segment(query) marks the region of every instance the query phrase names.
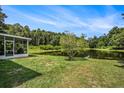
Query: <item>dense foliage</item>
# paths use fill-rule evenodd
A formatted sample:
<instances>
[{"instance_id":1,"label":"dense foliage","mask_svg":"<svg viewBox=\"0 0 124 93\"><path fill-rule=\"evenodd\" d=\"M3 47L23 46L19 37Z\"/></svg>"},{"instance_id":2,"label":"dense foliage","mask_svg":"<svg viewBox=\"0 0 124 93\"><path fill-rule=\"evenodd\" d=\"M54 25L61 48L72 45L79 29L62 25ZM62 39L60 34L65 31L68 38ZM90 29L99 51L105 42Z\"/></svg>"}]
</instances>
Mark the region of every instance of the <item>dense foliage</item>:
<instances>
[{"instance_id":1,"label":"dense foliage","mask_svg":"<svg viewBox=\"0 0 124 93\"><path fill-rule=\"evenodd\" d=\"M6 25L5 25L4 21L6 17L7 19L7 16L4 12L3 14L2 10L0 6L0 31L1 33L5 33L5 32L1 30L4 29Z\"/></svg>"},{"instance_id":2,"label":"dense foliage","mask_svg":"<svg viewBox=\"0 0 124 93\"><path fill-rule=\"evenodd\" d=\"M124 28L120 28L116 26L117 27L114 27L110 30L108 34L104 34L103 36L98 37L94 36L93 38L89 38L88 42L89 40L89 46L92 48L103 48L118 49L124 49Z\"/></svg>"},{"instance_id":3,"label":"dense foliage","mask_svg":"<svg viewBox=\"0 0 124 93\"><path fill-rule=\"evenodd\" d=\"M33 38L32 39L30 43L33 45L37 46L42 45L46 45L50 44L54 46L59 45L60 34L61 36L62 34L61 33L57 33L44 30L38 29L40 28L33 30L32 30L28 27L30 26L25 25L27 26L23 26L18 23L12 25L8 24L7 27L7 29L6 29L9 34L12 34L21 36Z\"/></svg>"}]
</instances>

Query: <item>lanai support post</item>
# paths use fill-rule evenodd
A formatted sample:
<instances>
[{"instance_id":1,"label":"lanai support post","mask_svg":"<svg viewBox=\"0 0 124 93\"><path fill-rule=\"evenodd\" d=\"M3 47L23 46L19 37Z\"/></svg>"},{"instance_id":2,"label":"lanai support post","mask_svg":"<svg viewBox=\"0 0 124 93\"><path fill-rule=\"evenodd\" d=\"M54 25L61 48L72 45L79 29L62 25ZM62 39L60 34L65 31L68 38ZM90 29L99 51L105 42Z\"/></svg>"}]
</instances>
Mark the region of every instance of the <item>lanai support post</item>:
<instances>
[{"instance_id":1,"label":"lanai support post","mask_svg":"<svg viewBox=\"0 0 124 93\"><path fill-rule=\"evenodd\" d=\"M6 37L4 35L4 55L6 58Z\"/></svg>"},{"instance_id":2,"label":"lanai support post","mask_svg":"<svg viewBox=\"0 0 124 93\"><path fill-rule=\"evenodd\" d=\"M15 54L15 38L13 38L13 57Z\"/></svg>"},{"instance_id":3,"label":"lanai support post","mask_svg":"<svg viewBox=\"0 0 124 93\"><path fill-rule=\"evenodd\" d=\"M27 39L27 56L29 54L28 52L28 48L29 42Z\"/></svg>"}]
</instances>

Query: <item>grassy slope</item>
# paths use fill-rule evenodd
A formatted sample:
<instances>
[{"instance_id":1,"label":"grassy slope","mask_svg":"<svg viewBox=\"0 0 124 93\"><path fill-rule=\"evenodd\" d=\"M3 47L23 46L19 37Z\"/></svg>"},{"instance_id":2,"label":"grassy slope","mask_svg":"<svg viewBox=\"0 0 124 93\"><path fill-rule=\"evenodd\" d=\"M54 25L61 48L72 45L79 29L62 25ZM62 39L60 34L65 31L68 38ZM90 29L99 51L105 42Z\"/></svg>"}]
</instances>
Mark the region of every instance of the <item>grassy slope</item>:
<instances>
[{"instance_id":1,"label":"grassy slope","mask_svg":"<svg viewBox=\"0 0 124 93\"><path fill-rule=\"evenodd\" d=\"M14 59L8 60L12 62L0 62L0 75L2 76L0 79L0 87L124 87L124 66L123 68L122 64L118 63L120 61L114 60L107 60L97 59L79 58L75 58L75 61L70 61L64 60L67 58L65 57L60 56L42 55L36 55L36 54L26 58ZM39 52L39 50L34 50L30 52L32 53L35 52Z\"/></svg>"}]
</instances>

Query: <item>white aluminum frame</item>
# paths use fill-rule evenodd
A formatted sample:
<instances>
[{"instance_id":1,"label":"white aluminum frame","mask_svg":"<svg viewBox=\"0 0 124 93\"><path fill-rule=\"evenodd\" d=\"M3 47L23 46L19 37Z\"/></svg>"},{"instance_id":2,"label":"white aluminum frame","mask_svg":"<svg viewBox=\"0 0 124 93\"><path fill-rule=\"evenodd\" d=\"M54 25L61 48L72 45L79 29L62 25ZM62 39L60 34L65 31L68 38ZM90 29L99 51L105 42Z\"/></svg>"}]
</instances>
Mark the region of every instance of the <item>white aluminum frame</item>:
<instances>
[{"instance_id":1,"label":"white aluminum frame","mask_svg":"<svg viewBox=\"0 0 124 93\"><path fill-rule=\"evenodd\" d=\"M29 42L31 39L32 38L28 38L17 36L5 34L1 34L0 32L0 36L4 36L4 55L0 56L0 59L5 59L14 58L23 57L27 57L29 52L28 51ZM14 49L15 42L15 38L20 39L26 40L27 42L27 53L25 54L15 54L15 47ZM12 37L13 38L12 43L13 41L13 56L6 56L6 37Z\"/></svg>"}]
</instances>

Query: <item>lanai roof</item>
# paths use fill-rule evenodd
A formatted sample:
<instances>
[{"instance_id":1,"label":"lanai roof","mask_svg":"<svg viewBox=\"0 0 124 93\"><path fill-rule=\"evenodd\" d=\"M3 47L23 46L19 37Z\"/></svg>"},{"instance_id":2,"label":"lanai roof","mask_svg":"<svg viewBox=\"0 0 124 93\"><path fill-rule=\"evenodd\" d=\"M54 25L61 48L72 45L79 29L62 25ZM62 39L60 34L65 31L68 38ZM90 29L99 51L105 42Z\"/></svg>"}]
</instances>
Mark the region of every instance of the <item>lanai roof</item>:
<instances>
[{"instance_id":1,"label":"lanai roof","mask_svg":"<svg viewBox=\"0 0 124 93\"><path fill-rule=\"evenodd\" d=\"M22 39L31 40L31 38L29 38L18 36L12 35L1 33L0 34L1 36L5 36L9 37L18 38Z\"/></svg>"}]
</instances>

